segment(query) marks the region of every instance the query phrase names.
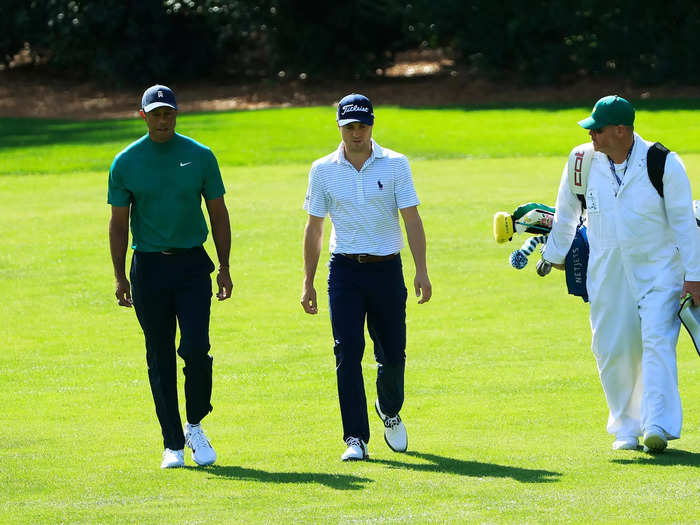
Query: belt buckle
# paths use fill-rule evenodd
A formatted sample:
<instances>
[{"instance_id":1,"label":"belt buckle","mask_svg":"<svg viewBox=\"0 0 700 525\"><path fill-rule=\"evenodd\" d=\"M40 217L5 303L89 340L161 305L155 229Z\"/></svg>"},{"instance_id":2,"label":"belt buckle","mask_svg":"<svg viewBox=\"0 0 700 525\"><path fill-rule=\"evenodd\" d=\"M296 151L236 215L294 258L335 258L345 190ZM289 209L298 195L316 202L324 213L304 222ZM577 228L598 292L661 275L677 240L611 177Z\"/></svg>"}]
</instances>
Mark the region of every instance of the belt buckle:
<instances>
[{"instance_id":1,"label":"belt buckle","mask_svg":"<svg viewBox=\"0 0 700 525\"><path fill-rule=\"evenodd\" d=\"M366 261L362 260L368 257L368 254L357 254L356 259L358 263L363 263Z\"/></svg>"}]
</instances>

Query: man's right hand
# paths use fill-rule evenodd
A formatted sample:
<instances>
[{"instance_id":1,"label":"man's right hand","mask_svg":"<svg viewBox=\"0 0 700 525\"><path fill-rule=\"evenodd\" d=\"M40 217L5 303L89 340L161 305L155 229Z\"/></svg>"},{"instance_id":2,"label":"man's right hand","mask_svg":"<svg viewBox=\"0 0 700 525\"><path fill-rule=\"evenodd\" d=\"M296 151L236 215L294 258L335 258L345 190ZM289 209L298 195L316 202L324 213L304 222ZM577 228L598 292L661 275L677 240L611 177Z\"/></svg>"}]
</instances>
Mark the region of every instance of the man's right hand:
<instances>
[{"instance_id":1,"label":"man's right hand","mask_svg":"<svg viewBox=\"0 0 700 525\"><path fill-rule=\"evenodd\" d=\"M565 270L565 265L557 263L551 263L544 259L540 259L536 265L536 271L539 276L543 277L549 274L552 268L554 268L561 271Z\"/></svg>"},{"instance_id":2,"label":"man's right hand","mask_svg":"<svg viewBox=\"0 0 700 525\"><path fill-rule=\"evenodd\" d=\"M116 288L115 295L117 299L120 306L127 307L132 307L133 303L131 296L130 289L130 283L126 278L116 279Z\"/></svg>"},{"instance_id":3,"label":"man's right hand","mask_svg":"<svg viewBox=\"0 0 700 525\"><path fill-rule=\"evenodd\" d=\"M305 312L309 314L317 314L318 312L316 291L312 284L310 287L305 285L303 289L301 300L301 304Z\"/></svg>"},{"instance_id":4,"label":"man's right hand","mask_svg":"<svg viewBox=\"0 0 700 525\"><path fill-rule=\"evenodd\" d=\"M536 271L539 276L543 277L549 274L552 268L552 264L544 259L540 259L536 265Z\"/></svg>"}]
</instances>

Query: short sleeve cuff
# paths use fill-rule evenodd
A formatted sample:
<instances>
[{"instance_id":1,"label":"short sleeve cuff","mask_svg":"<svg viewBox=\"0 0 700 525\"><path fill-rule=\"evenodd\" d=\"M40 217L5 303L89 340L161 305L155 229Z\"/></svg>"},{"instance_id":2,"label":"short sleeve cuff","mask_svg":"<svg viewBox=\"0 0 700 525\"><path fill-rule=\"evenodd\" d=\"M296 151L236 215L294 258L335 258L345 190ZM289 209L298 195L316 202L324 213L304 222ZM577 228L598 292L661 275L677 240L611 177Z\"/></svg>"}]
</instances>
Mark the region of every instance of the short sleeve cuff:
<instances>
[{"instance_id":1,"label":"short sleeve cuff","mask_svg":"<svg viewBox=\"0 0 700 525\"><path fill-rule=\"evenodd\" d=\"M225 189L221 189L221 190L213 192L210 194L204 194L204 198L207 200L213 200L221 197L225 195Z\"/></svg>"},{"instance_id":2,"label":"short sleeve cuff","mask_svg":"<svg viewBox=\"0 0 700 525\"><path fill-rule=\"evenodd\" d=\"M398 201L397 206L399 209L403 209L411 207L420 205L420 201L417 198L413 200L408 200L404 202L399 202Z\"/></svg>"},{"instance_id":3,"label":"short sleeve cuff","mask_svg":"<svg viewBox=\"0 0 700 525\"><path fill-rule=\"evenodd\" d=\"M112 196L110 196L107 201L110 205L117 207L125 207L130 206L131 202L130 198L122 199L117 198Z\"/></svg>"}]
</instances>

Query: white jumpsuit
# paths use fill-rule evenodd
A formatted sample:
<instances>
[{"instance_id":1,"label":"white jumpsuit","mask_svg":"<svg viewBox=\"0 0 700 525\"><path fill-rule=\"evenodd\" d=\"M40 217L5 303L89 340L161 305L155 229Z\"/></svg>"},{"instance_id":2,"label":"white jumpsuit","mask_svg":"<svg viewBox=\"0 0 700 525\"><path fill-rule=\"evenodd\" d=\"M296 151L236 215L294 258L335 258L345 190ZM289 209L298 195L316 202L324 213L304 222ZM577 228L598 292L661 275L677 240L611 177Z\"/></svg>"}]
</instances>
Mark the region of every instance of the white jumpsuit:
<instances>
[{"instance_id":1,"label":"white jumpsuit","mask_svg":"<svg viewBox=\"0 0 700 525\"><path fill-rule=\"evenodd\" d=\"M590 245L587 285L590 302L590 321L592 329L592 346L609 409L607 431L620 438L641 436L652 424L661 427L669 440L680 438L682 419L676 364L676 348L680 325L677 315L683 280L700 281L700 233L694 217L690 184L682 161L675 152L668 155L663 178L664 198L660 197L650 180L646 168L647 151L651 144L635 133L633 146L619 190L613 176L607 155L594 152L586 193L588 238ZM573 239L581 210L580 202L568 186L568 170L565 166L558 193L554 221L543 255L550 262L562 264Z\"/></svg>"}]
</instances>

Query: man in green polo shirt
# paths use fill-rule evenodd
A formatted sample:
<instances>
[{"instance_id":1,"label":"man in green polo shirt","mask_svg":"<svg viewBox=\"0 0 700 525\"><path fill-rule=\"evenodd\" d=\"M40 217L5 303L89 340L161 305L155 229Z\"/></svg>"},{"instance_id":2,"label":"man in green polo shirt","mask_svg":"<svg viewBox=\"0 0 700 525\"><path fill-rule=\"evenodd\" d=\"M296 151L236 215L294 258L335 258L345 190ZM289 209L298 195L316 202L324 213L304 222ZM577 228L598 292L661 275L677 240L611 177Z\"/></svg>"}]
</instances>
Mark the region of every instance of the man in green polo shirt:
<instances>
[{"instance_id":1,"label":"man in green polo shirt","mask_svg":"<svg viewBox=\"0 0 700 525\"><path fill-rule=\"evenodd\" d=\"M200 200L205 200L219 263L217 279L219 301L231 296L232 282L229 272L230 224L224 197L225 190L215 156L209 148L175 132L177 105L174 93L164 85L155 85L144 91L140 115L146 122L148 133L115 156L110 170L107 201L113 207L109 227L109 241L116 282L116 296L120 306L134 307L145 336L149 381L164 440L162 468L184 467L184 446L191 448L193 461L200 465L213 464L217 456L199 423L211 410L212 358L209 354L209 322L212 292L211 272L216 268L203 247L208 231ZM175 339L176 325L180 327L180 342L177 353L184 361L187 424L183 432L178 405ZM130 223L133 253L129 283L125 268Z\"/></svg>"}]
</instances>

